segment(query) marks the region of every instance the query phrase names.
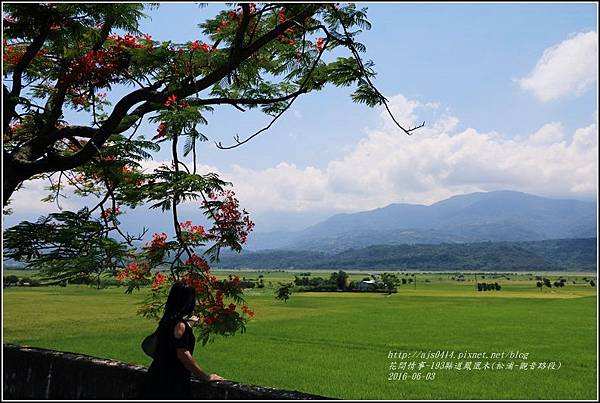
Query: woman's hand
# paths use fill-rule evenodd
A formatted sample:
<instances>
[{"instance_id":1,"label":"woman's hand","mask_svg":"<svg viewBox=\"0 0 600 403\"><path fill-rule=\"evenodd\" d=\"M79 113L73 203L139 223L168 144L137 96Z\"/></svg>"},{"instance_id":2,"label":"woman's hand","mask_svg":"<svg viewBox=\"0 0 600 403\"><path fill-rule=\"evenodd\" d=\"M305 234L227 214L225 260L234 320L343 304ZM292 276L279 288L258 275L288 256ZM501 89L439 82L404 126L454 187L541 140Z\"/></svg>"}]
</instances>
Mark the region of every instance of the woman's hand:
<instances>
[{"instance_id":1,"label":"woman's hand","mask_svg":"<svg viewBox=\"0 0 600 403\"><path fill-rule=\"evenodd\" d=\"M211 374L209 377L208 381L210 382L215 381L223 381L224 379L224 378L216 374Z\"/></svg>"},{"instance_id":2,"label":"woman's hand","mask_svg":"<svg viewBox=\"0 0 600 403\"><path fill-rule=\"evenodd\" d=\"M193 327L199 325L200 322L200 318L198 316L194 315L187 319L188 324Z\"/></svg>"}]
</instances>

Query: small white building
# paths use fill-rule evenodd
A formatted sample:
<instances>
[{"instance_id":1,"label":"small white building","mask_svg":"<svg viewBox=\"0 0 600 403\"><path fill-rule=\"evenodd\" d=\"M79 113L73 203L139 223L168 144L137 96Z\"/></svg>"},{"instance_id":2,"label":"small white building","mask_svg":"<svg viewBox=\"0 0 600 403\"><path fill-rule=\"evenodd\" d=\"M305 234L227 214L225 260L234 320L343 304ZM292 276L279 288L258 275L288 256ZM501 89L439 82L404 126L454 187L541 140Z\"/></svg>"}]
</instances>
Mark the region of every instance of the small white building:
<instances>
[{"instance_id":1,"label":"small white building","mask_svg":"<svg viewBox=\"0 0 600 403\"><path fill-rule=\"evenodd\" d=\"M361 290L372 290L376 288L376 282L373 280L363 280L361 281L356 283L356 289Z\"/></svg>"}]
</instances>

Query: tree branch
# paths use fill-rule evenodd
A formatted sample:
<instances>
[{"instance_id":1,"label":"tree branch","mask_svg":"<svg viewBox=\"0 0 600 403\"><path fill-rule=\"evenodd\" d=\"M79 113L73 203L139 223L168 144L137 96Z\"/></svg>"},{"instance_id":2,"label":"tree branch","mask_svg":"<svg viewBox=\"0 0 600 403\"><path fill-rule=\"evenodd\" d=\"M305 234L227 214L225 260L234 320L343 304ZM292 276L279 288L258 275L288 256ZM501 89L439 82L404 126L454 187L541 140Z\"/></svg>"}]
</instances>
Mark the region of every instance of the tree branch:
<instances>
[{"instance_id":1,"label":"tree branch","mask_svg":"<svg viewBox=\"0 0 600 403\"><path fill-rule=\"evenodd\" d=\"M425 121L420 125L406 129L398 122L389 107L387 100L375 86L370 79L359 54L355 47L350 35L338 10L333 5L329 6L333 9L344 31L346 38L346 42L345 44L351 51L360 68L363 73L364 78L368 84L377 95L379 97L392 121L406 134L410 136L412 132L425 126Z\"/></svg>"},{"instance_id":2,"label":"tree branch","mask_svg":"<svg viewBox=\"0 0 600 403\"><path fill-rule=\"evenodd\" d=\"M36 174L73 169L91 159L113 133L120 133L132 127L136 121L148 113L162 108L165 99L170 95L176 95L179 99L183 99L195 93L206 89L218 82L256 52L294 25L296 20L302 21L316 12L322 6L309 4L292 17L261 36L251 43L235 52L235 57L231 57L222 65L200 79L172 90L156 91L163 83L156 83L150 87L135 90L124 97L115 105L111 114L98 129L79 127L60 129L53 135L46 137L42 134L36 136L36 144L29 144L24 148L20 148L11 152L11 169L19 172L4 189L10 192L2 197L6 201L14 189L12 182L19 183ZM48 146L70 131L74 135L75 130L91 140L83 148L74 154L66 155L58 155L48 152ZM60 112L57 106L62 104L59 99L55 99L51 107L47 108L53 116ZM140 102L145 102L129 114L129 110ZM221 103L237 104L237 102L228 102L221 99ZM54 126L47 131L56 131Z\"/></svg>"},{"instance_id":3,"label":"tree branch","mask_svg":"<svg viewBox=\"0 0 600 403\"><path fill-rule=\"evenodd\" d=\"M245 140L240 141L239 136L235 135L234 139L236 143L230 146L223 146L221 142L215 142L217 148L222 149L230 149L235 148L244 144L260 134L268 130L275 122L280 117L288 110L300 94L307 92L307 91L304 87L310 78L322 56L326 48L330 38L327 38L322 49L320 51L312 66L311 67L300 86L299 90L292 94L290 102L286 106L283 110L282 110L271 120L269 124L246 138Z\"/></svg>"}]
</instances>

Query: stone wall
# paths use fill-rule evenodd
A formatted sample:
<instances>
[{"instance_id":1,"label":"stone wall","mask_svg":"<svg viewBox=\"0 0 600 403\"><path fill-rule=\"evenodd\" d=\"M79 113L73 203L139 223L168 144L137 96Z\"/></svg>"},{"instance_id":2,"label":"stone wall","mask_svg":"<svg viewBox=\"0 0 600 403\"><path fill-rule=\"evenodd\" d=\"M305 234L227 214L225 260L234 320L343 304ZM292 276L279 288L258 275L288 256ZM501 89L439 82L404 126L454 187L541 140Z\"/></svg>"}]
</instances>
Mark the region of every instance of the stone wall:
<instances>
[{"instance_id":1,"label":"stone wall","mask_svg":"<svg viewBox=\"0 0 600 403\"><path fill-rule=\"evenodd\" d=\"M121 399L137 399L140 385L146 372L146 367L132 365L117 361L77 354L16 345L4 344L3 349L3 399L93 399L98 400ZM192 398L202 400L222 400L226 399L247 400L295 400L314 399L323 400L328 398L303 393L242 384L229 381L215 382L204 382L197 379L192 379Z\"/></svg>"}]
</instances>

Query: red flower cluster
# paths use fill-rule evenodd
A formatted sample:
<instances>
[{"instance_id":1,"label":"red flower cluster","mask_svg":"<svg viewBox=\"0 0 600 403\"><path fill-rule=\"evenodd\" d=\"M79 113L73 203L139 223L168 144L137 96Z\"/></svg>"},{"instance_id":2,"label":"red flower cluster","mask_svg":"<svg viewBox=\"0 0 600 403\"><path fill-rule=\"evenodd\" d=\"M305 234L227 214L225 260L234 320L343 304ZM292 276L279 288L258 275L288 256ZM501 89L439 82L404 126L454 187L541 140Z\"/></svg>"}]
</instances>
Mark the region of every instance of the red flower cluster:
<instances>
[{"instance_id":1,"label":"red flower cluster","mask_svg":"<svg viewBox=\"0 0 600 403\"><path fill-rule=\"evenodd\" d=\"M117 47L122 48L146 48L146 44L138 43L140 39L144 38L147 41L151 41L151 36L147 34L134 36L129 33L128 32L125 36L121 36L113 34L108 37L115 41Z\"/></svg>"},{"instance_id":2,"label":"red flower cluster","mask_svg":"<svg viewBox=\"0 0 600 403\"><path fill-rule=\"evenodd\" d=\"M86 95L82 95L74 97L71 100L73 104L83 106L87 104L88 99Z\"/></svg>"},{"instance_id":3,"label":"red flower cluster","mask_svg":"<svg viewBox=\"0 0 600 403\"><path fill-rule=\"evenodd\" d=\"M73 61L66 76L69 82L76 83L80 88L87 84L97 87L102 87L108 84L114 77L117 72L124 67L123 60L120 56L121 52L113 48L108 49L88 50L84 56Z\"/></svg>"},{"instance_id":4,"label":"red flower cluster","mask_svg":"<svg viewBox=\"0 0 600 403\"><path fill-rule=\"evenodd\" d=\"M199 277L192 275L188 275L184 277L183 276L182 281L183 283L193 287L194 288L195 288L198 293L203 293L206 289L206 287L205 280Z\"/></svg>"},{"instance_id":5,"label":"red flower cluster","mask_svg":"<svg viewBox=\"0 0 600 403\"><path fill-rule=\"evenodd\" d=\"M203 226L199 225L193 225L191 221L185 221L185 222L178 224L182 232L182 236L185 241L200 241L204 236L205 238L206 233Z\"/></svg>"},{"instance_id":6,"label":"red flower cluster","mask_svg":"<svg viewBox=\"0 0 600 403\"><path fill-rule=\"evenodd\" d=\"M111 218L120 214L121 212L118 206L113 209L114 208L108 208L104 210L101 214L101 218Z\"/></svg>"},{"instance_id":7,"label":"red flower cluster","mask_svg":"<svg viewBox=\"0 0 600 403\"><path fill-rule=\"evenodd\" d=\"M196 51L200 50L204 52L213 52L216 50L214 46L212 47L209 45L205 43L201 43L200 41L196 40L190 44L190 47L192 51Z\"/></svg>"},{"instance_id":8,"label":"red flower cluster","mask_svg":"<svg viewBox=\"0 0 600 403\"><path fill-rule=\"evenodd\" d=\"M241 17L241 15L237 12L232 10L227 13L228 17L232 20L238 22Z\"/></svg>"},{"instance_id":9,"label":"red flower cluster","mask_svg":"<svg viewBox=\"0 0 600 403\"><path fill-rule=\"evenodd\" d=\"M290 35L294 32L294 27L290 27L286 29L285 34L280 35L278 36L278 40L282 43L286 43L286 41L289 45L293 45L296 44L296 39L292 37L287 36Z\"/></svg>"},{"instance_id":10,"label":"red flower cluster","mask_svg":"<svg viewBox=\"0 0 600 403\"><path fill-rule=\"evenodd\" d=\"M165 277L162 273L158 272L155 276L152 285L152 289L156 290L157 289L161 287L165 282L166 284L166 275Z\"/></svg>"},{"instance_id":11,"label":"red flower cluster","mask_svg":"<svg viewBox=\"0 0 600 403\"><path fill-rule=\"evenodd\" d=\"M7 40L3 40L3 59L4 63L8 64L15 65L20 61L22 57L25 53L27 45L22 43L20 44L8 44ZM34 57L41 57L49 53L48 49L41 49Z\"/></svg>"},{"instance_id":12,"label":"red flower cluster","mask_svg":"<svg viewBox=\"0 0 600 403\"><path fill-rule=\"evenodd\" d=\"M9 64L16 65L20 60L25 52L25 46L8 45L5 39L3 42L3 62Z\"/></svg>"},{"instance_id":13,"label":"red flower cluster","mask_svg":"<svg viewBox=\"0 0 600 403\"><path fill-rule=\"evenodd\" d=\"M279 10L278 15L278 24L281 24L285 22L286 20L285 9L283 8Z\"/></svg>"},{"instance_id":14,"label":"red flower cluster","mask_svg":"<svg viewBox=\"0 0 600 403\"><path fill-rule=\"evenodd\" d=\"M215 299L216 304L222 307L223 305L223 303L224 295L222 291L219 290L216 292Z\"/></svg>"},{"instance_id":15,"label":"red flower cluster","mask_svg":"<svg viewBox=\"0 0 600 403\"><path fill-rule=\"evenodd\" d=\"M316 48L318 52L322 52L324 47L324 43L323 38L317 38L316 43Z\"/></svg>"},{"instance_id":16,"label":"red flower cluster","mask_svg":"<svg viewBox=\"0 0 600 403\"><path fill-rule=\"evenodd\" d=\"M207 273L211 270L206 260L199 256L195 254L192 254L185 262L186 265L196 267Z\"/></svg>"},{"instance_id":17,"label":"red flower cluster","mask_svg":"<svg viewBox=\"0 0 600 403\"><path fill-rule=\"evenodd\" d=\"M143 38L147 41L151 41L150 35L138 35L134 36L128 33L124 36L112 35L109 38L113 40L115 44L97 50L89 49L83 57L74 60L67 75L69 81L80 86L87 84L97 87L101 87L105 86L114 79L116 74L121 70L126 67L125 62L126 58L123 57L123 53L128 49L145 48L147 45L138 41Z\"/></svg>"},{"instance_id":18,"label":"red flower cluster","mask_svg":"<svg viewBox=\"0 0 600 403\"><path fill-rule=\"evenodd\" d=\"M235 193L229 190L221 192L219 196L224 198L217 211L212 211L216 222L214 227L210 229L209 233L214 236L219 238L219 242L223 244L227 243L224 237L234 237L237 242L244 244L247 240L248 235L254 229L254 224L250 219L249 215L245 210L239 211L239 202L235 197ZM217 195L208 193L209 198L216 199Z\"/></svg>"},{"instance_id":19,"label":"red flower cluster","mask_svg":"<svg viewBox=\"0 0 600 403\"><path fill-rule=\"evenodd\" d=\"M177 97L174 93L173 95L169 96L165 102L165 106L168 108L174 105L177 105Z\"/></svg>"},{"instance_id":20,"label":"red flower cluster","mask_svg":"<svg viewBox=\"0 0 600 403\"><path fill-rule=\"evenodd\" d=\"M221 26L218 26L216 30L217 32L221 32L221 30L227 27L229 23L228 21L224 20L223 20L220 25Z\"/></svg>"},{"instance_id":21,"label":"red flower cluster","mask_svg":"<svg viewBox=\"0 0 600 403\"><path fill-rule=\"evenodd\" d=\"M128 278L135 279L143 279L149 272L149 266L146 264L139 265L133 261L127 265L124 269L118 272L116 277L118 281L123 281Z\"/></svg>"},{"instance_id":22,"label":"red flower cluster","mask_svg":"<svg viewBox=\"0 0 600 403\"><path fill-rule=\"evenodd\" d=\"M246 305L243 305L241 309L243 313L247 315L247 316L251 318L255 316L255 312L247 307Z\"/></svg>"},{"instance_id":23,"label":"red flower cluster","mask_svg":"<svg viewBox=\"0 0 600 403\"><path fill-rule=\"evenodd\" d=\"M168 234L162 233L153 233L153 238L151 242L145 245L145 248L153 250L160 249L164 248L166 243L167 235Z\"/></svg>"},{"instance_id":24,"label":"red flower cluster","mask_svg":"<svg viewBox=\"0 0 600 403\"><path fill-rule=\"evenodd\" d=\"M23 125L19 123L10 123L9 126L8 130L11 134L15 132L23 127Z\"/></svg>"},{"instance_id":25,"label":"red flower cluster","mask_svg":"<svg viewBox=\"0 0 600 403\"><path fill-rule=\"evenodd\" d=\"M157 133L155 137L156 138L160 138L165 136L169 127L167 123L163 122L161 122L158 127L157 129Z\"/></svg>"},{"instance_id":26,"label":"red flower cluster","mask_svg":"<svg viewBox=\"0 0 600 403\"><path fill-rule=\"evenodd\" d=\"M190 105L185 101L177 101L177 95L173 94L169 96L165 102L165 107L169 108L174 107L178 107L183 109L188 107Z\"/></svg>"}]
</instances>

